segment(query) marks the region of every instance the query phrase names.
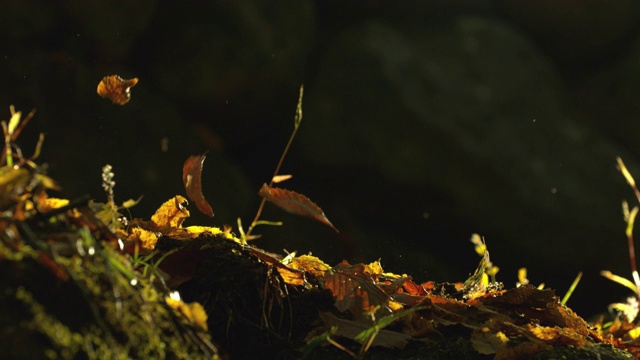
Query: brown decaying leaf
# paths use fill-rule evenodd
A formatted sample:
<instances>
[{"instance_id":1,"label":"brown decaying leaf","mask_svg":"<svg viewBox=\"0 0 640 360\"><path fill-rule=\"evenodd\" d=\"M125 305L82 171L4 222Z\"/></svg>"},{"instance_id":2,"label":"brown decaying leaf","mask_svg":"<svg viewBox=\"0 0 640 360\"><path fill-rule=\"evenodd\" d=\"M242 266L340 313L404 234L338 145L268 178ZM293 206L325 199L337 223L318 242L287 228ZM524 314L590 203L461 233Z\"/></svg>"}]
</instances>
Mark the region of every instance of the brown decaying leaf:
<instances>
[{"instance_id":1,"label":"brown decaying leaf","mask_svg":"<svg viewBox=\"0 0 640 360\"><path fill-rule=\"evenodd\" d=\"M328 219L325 215L322 209L305 196L296 192L279 188L270 187L264 183L259 192L260 196L286 211L292 214L312 218L330 227L337 232L339 232Z\"/></svg>"},{"instance_id":2,"label":"brown decaying leaf","mask_svg":"<svg viewBox=\"0 0 640 360\"><path fill-rule=\"evenodd\" d=\"M374 283L372 278L366 274L366 265L361 263L356 265L351 265L347 262L343 261L331 270L325 272L322 280L324 288L331 290L335 299L335 306L339 311L343 312L348 310L357 317L373 309L377 306L381 307L379 311L385 313L389 311L388 304L390 297Z\"/></svg>"},{"instance_id":3,"label":"brown decaying leaf","mask_svg":"<svg viewBox=\"0 0 640 360\"><path fill-rule=\"evenodd\" d=\"M183 168L183 181L188 198L195 203L197 208L204 214L210 217L214 216L211 206L203 196L201 183L202 169L206 154L190 156L184 163Z\"/></svg>"},{"instance_id":4,"label":"brown decaying leaf","mask_svg":"<svg viewBox=\"0 0 640 360\"><path fill-rule=\"evenodd\" d=\"M129 102L131 97L130 88L134 86L138 83L138 78L124 79L117 75L111 75L103 78L97 86L97 92L99 96L110 99L114 104L123 105Z\"/></svg>"}]
</instances>

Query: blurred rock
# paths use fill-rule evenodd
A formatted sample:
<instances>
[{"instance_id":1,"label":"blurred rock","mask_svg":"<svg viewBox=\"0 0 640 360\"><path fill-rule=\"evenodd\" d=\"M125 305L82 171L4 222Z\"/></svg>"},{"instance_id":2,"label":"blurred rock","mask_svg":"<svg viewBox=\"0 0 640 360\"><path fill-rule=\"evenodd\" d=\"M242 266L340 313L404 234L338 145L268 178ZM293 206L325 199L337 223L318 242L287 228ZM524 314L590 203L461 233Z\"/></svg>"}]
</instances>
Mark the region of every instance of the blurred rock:
<instances>
[{"instance_id":1,"label":"blurred rock","mask_svg":"<svg viewBox=\"0 0 640 360\"><path fill-rule=\"evenodd\" d=\"M472 252L466 237L456 239L458 229L475 224L477 232L485 235L495 263L507 270L502 279L515 279L515 268L527 265L539 278L556 287L569 285L578 270L614 267L612 259L625 258L623 231L624 225L620 215L620 199L631 196L615 166L615 156L626 154L603 134L572 119L567 109L567 92L556 69L525 37L499 21L471 16L461 16L442 26L426 27L419 33L380 21L371 21L345 33L329 47L322 61L314 86L308 89L305 126L301 134L305 159L334 170L317 180L325 187L352 195L340 205L345 213L367 213L369 219L359 219L363 239L386 237L393 239L387 250L370 252L403 254L418 261L418 254L445 258L452 266L462 252ZM431 273L442 271L440 264L421 263L386 255L382 262L394 267L421 266ZM361 169L361 174L347 170L342 177L340 169ZM398 237L398 228L412 228L402 232L406 237ZM618 238L620 246L609 245ZM421 207L429 219L422 218Z\"/></svg>"},{"instance_id":2,"label":"blurred rock","mask_svg":"<svg viewBox=\"0 0 640 360\"><path fill-rule=\"evenodd\" d=\"M640 97L640 33L630 42L628 55L605 70L593 74L582 81L575 88L572 99L573 107L582 119L603 132L608 134L637 158L640 157L640 145L637 141L640 137L640 107L638 101Z\"/></svg>"},{"instance_id":3,"label":"blurred rock","mask_svg":"<svg viewBox=\"0 0 640 360\"><path fill-rule=\"evenodd\" d=\"M631 32L638 28L638 17L640 13L640 3L632 0L614 1L590 0L586 1L572 0L559 2L551 0L503 0L500 7L508 18L528 32L547 53L555 60L566 66L573 68L580 67L592 67L603 61L607 61L625 42Z\"/></svg>"}]
</instances>

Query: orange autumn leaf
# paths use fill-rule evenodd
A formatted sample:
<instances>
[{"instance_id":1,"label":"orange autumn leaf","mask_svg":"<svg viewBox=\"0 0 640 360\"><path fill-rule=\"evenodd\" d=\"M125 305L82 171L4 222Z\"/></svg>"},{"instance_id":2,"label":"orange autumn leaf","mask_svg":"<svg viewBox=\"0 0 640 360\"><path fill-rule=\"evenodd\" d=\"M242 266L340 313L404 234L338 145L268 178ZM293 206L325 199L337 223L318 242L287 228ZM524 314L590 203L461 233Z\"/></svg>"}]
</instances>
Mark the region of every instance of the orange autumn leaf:
<instances>
[{"instance_id":1,"label":"orange autumn leaf","mask_svg":"<svg viewBox=\"0 0 640 360\"><path fill-rule=\"evenodd\" d=\"M202 169L206 154L201 154L203 155L191 156L184 162L183 169L183 181L187 196L191 201L195 202L197 208L204 214L210 217L215 216L210 205L204 197L202 190L201 181Z\"/></svg>"},{"instance_id":2,"label":"orange autumn leaf","mask_svg":"<svg viewBox=\"0 0 640 360\"><path fill-rule=\"evenodd\" d=\"M138 83L138 78L128 79L124 79L117 75L111 75L103 78L98 85L97 92L99 96L110 99L115 104L124 105L130 101L131 95L130 88L134 86Z\"/></svg>"},{"instance_id":3,"label":"orange autumn leaf","mask_svg":"<svg viewBox=\"0 0 640 360\"><path fill-rule=\"evenodd\" d=\"M276 268L280 275L282 277L286 284L297 286L305 284L306 280L303 272L293 270L285 266L280 267L276 267Z\"/></svg>"},{"instance_id":4,"label":"orange autumn leaf","mask_svg":"<svg viewBox=\"0 0 640 360\"><path fill-rule=\"evenodd\" d=\"M292 214L311 218L328 226L338 232L338 231L328 219L321 208L304 195L285 189L270 187L266 184L263 184L258 194L264 198L264 199L273 203L282 209Z\"/></svg>"},{"instance_id":5,"label":"orange autumn leaf","mask_svg":"<svg viewBox=\"0 0 640 360\"><path fill-rule=\"evenodd\" d=\"M403 290L409 294L415 296L424 296L428 295L428 293L423 285L417 284L416 283L412 281L412 277L408 277L402 286L403 286Z\"/></svg>"}]
</instances>

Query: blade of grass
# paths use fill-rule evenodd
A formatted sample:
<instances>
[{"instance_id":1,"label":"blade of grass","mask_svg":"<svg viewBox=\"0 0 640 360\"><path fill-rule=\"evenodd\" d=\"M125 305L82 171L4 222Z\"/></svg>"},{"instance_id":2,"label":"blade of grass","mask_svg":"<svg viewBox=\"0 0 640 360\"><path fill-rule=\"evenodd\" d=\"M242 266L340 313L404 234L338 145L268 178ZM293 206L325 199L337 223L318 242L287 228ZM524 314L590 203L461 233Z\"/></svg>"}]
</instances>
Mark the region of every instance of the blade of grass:
<instances>
[{"instance_id":1,"label":"blade of grass","mask_svg":"<svg viewBox=\"0 0 640 360\"><path fill-rule=\"evenodd\" d=\"M578 274L571 285L569 289L563 298L561 302L562 305L566 305L566 304L577 286L581 279L583 273L579 272Z\"/></svg>"}]
</instances>

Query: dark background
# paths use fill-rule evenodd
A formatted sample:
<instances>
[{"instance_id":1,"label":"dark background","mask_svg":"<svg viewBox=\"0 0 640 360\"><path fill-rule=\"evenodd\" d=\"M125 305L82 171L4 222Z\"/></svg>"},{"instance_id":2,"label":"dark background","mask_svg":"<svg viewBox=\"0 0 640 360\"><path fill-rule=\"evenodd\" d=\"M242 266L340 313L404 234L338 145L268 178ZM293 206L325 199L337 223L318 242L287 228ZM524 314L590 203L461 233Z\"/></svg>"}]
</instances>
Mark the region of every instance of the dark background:
<instances>
[{"instance_id":1,"label":"dark background","mask_svg":"<svg viewBox=\"0 0 640 360\"><path fill-rule=\"evenodd\" d=\"M237 216L248 226L260 202L256 190L269 179L292 129L299 84L305 83L304 122L281 172L295 175L282 186L303 193L319 204L341 234L310 220L290 216L268 205L264 219L285 221L283 227L258 229L264 236L254 244L267 250L311 252L329 263L381 260L386 271L411 274L416 281L464 281L480 261L468 239L474 231L485 236L494 263L502 268L497 278L514 287L518 267L527 267L533 284L544 283L562 296L579 270L585 273L569 304L585 318L606 309L607 304L624 299L628 290L599 276L603 269L631 278L620 203L625 198L635 204L633 194L615 167L615 156L621 156L633 174L640 178L638 135L640 131L640 9L637 1L402 1L264 1L217 2L85 2L5 1L0 16L0 108L8 120L10 104L26 112L36 107L37 115L19 141L25 153L30 155L39 131L47 134L41 159L64 188L57 196L72 198L87 194L104 201L100 175L103 164L114 165L117 202L144 195L142 203L132 209L132 216L148 218L162 202L182 191L181 165L188 155L209 151L204 170L204 192L217 215L211 220L193 210L189 224L236 226ZM120 107L96 96L96 86L104 75L140 78L129 104ZM162 140L168 141L168 152L161 149Z\"/></svg>"}]
</instances>

